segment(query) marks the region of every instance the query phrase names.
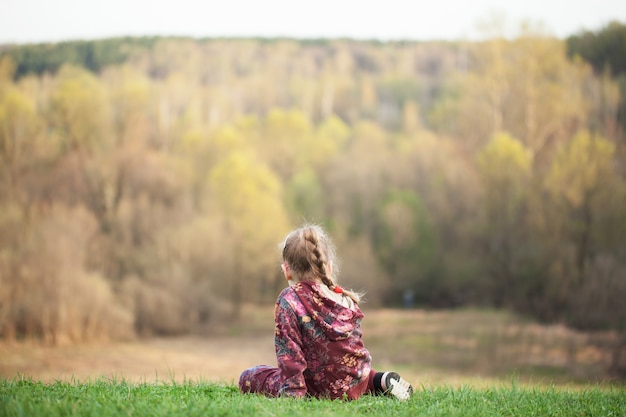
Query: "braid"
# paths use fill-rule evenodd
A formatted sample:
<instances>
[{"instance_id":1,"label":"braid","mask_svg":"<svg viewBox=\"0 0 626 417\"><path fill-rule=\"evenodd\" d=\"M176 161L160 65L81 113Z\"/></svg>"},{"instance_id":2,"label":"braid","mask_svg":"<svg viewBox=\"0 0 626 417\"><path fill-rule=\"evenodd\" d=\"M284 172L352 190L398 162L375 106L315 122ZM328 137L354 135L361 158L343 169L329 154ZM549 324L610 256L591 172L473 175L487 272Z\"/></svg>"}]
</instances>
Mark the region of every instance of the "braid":
<instances>
[{"instance_id":1,"label":"braid","mask_svg":"<svg viewBox=\"0 0 626 417\"><path fill-rule=\"evenodd\" d=\"M306 225L291 232L285 240L282 250L283 259L290 267L297 280L319 280L331 290L335 290L336 285L333 279L329 274L333 271L333 276L337 271L334 245L322 228L316 225ZM340 289L344 294L349 297L356 303L361 299L360 295L351 291Z\"/></svg>"},{"instance_id":2,"label":"braid","mask_svg":"<svg viewBox=\"0 0 626 417\"><path fill-rule=\"evenodd\" d=\"M303 229L303 237L307 243L307 248L310 255L310 264L312 265L315 275L319 277L324 284L332 290L334 289L335 285L332 280L327 274L328 270L328 260L326 254L322 251L320 251L319 238L318 234L316 232L315 228L309 226Z\"/></svg>"}]
</instances>

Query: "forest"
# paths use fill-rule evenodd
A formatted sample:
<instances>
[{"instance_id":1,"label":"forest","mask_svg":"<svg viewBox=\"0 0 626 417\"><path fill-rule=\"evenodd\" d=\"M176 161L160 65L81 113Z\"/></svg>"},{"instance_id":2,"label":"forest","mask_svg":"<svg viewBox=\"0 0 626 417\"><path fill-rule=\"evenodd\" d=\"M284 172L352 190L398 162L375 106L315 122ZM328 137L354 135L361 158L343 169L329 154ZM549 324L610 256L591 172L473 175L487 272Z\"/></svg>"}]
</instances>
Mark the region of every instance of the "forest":
<instances>
[{"instance_id":1,"label":"forest","mask_svg":"<svg viewBox=\"0 0 626 417\"><path fill-rule=\"evenodd\" d=\"M614 21L602 29L559 40L529 26L514 40L496 36L483 41L433 42L382 42L350 40L126 38L52 44L0 46L0 339L34 338L49 344L152 335L177 335L208 328L216 320L242 320L242 305L271 305L282 285L279 244L289 230L307 221L325 226L335 240L341 262L340 282L345 286L365 292L368 307L402 307L404 294L413 293L415 307L433 309L469 306L510 310L545 323L562 323L577 329L619 331L626 345L626 52L626 25Z\"/></svg>"}]
</instances>

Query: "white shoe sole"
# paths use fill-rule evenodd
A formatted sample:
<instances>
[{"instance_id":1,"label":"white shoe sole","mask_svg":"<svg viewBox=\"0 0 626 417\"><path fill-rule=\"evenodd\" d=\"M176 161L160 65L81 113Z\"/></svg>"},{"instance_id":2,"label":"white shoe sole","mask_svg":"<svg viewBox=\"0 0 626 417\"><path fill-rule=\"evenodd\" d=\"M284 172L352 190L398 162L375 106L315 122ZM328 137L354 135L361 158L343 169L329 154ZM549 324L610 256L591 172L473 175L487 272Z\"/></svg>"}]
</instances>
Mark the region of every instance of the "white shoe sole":
<instances>
[{"instance_id":1,"label":"white shoe sole","mask_svg":"<svg viewBox=\"0 0 626 417\"><path fill-rule=\"evenodd\" d=\"M388 382L387 393L402 401L408 400L413 394L413 389L410 383L402 378L398 374L390 372L386 372L383 376L382 381Z\"/></svg>"}]
</instances>

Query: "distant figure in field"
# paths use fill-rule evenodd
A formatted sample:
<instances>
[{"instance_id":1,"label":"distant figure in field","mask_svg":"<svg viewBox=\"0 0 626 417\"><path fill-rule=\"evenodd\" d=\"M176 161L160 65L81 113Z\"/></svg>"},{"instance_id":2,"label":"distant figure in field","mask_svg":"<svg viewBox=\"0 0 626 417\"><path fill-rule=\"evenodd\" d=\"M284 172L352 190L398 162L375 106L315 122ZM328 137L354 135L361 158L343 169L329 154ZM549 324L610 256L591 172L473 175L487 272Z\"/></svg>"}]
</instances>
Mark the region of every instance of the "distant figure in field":
<instances>
[{"instance_id":1,"label":"distant figure in field","mask_svg":"<svg viewBox=\"0 0 626 417\"><path fill-rule=\"evenodd\" d=\"M279 294L275 308L275 348L278 368L262 365L245 370L240 376L239 387L243 393L259 393L269 396L303 397L309 395L320 398L339 399L356 399L365 394L390 395L401 400L407 400L413 393L413 387L395 372L377 372L371 369L371 357L363 342L360 324L363 314L358 305L360 298L359 294L344 289L337 285L333 275L333 267L337 265L333 243L322 228L316 225L306 225L291 232L286 238L282 246L282 269L289 286Z\"/></svg>"},{"instance_id":2,"label":"distant figure in field","mask_svg":"<svg viewBox=\"0 0 626 417\"><path fill-rule=\"evenodd\" d=\"M409 309L413 308L414 298L414 293L412 289L406 289L403 294L404 303L405 309Z\"/></svg>"}]
</instances>

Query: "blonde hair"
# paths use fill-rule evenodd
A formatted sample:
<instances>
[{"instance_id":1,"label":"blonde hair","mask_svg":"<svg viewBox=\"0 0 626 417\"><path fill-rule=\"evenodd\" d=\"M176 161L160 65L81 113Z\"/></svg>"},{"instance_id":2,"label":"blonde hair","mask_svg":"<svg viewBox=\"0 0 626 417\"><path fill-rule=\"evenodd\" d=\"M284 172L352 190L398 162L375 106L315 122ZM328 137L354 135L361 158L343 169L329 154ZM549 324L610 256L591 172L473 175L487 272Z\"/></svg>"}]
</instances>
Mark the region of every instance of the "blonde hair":
<instances>
[{"instance_id":1,"label":"blonde hair","mask_svg":"<svg viewBox=\"0 0 626 417\"><path fill-rule=\"evenodd\" d=\"M306 224L288 234L283 244L282 253L283 261L287 263L296 281L315 281L319 280L331 290L335 290L337 286L334 277L337 273L338 265L334 244L322 227L314 224ZM361 295L353 291L343 289L343 293L357 303L361 300Z\"/></svg>"}]
</instances>

